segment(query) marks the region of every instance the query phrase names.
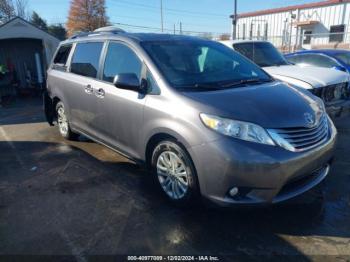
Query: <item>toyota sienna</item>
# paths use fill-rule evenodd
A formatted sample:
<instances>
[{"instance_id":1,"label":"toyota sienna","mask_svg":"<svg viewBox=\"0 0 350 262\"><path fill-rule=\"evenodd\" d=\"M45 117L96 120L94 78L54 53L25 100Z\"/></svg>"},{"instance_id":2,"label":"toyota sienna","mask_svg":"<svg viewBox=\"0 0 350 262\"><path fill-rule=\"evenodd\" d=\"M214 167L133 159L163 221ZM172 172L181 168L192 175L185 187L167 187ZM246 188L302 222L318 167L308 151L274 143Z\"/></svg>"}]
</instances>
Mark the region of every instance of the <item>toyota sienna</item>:
<instances>
[{"instance_id":1,"label":"toyota sienna","mask_svg":"<svg viewBox=\"0 0 350 262\"><path fill-rule=\"evenodd\" d=\"M44 99L46 116L51 126L56 121L61 135L67 139L75 139L79 133L118 152L138 163L145 163L151 170L164 194L172 201L179 204L188 204L201 196L221 206L230 206L236 204L264 204L281 202L296 196L312 188L324 179L329 173L337 132L326 112L322 100L303 89L277 81L249 60L231 49L219 43L194 37L175 35L130 33L111 27L75 36L61 43L48 70L47 88Z\"/></svg>"}]
</instances>

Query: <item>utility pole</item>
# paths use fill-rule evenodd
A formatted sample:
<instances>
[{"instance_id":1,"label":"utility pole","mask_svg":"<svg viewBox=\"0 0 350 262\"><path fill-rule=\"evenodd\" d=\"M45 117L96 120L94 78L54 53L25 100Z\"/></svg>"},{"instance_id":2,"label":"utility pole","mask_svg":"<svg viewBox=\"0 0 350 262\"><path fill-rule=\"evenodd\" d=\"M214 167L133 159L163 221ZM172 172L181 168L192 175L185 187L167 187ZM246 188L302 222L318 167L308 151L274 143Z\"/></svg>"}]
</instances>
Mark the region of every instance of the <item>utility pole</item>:
<instances>
[{"instance_id":1,"label":"utility pole","mask_svg":"<svg viewBox=\"0 0 350 262\"><path fill-rule=\"evenodd\" d=\"M176 26L174 22L174 36L176 33Z\"/></svg>"},{"instance_id":2,"label":"utility pole","mask_svg":"<svg viewBox=\"0 0 350 262\"><path fill-rule=\"evenodd\" d=\"M160 9L161 15L161 31L164 32L163 17L163 0L160 0L160 5L161 11Z\"/></svg>"},{"instance_id":3,"label":"utility pole","mask_svg":"<svg viewBox=\"0 0 350 262\"><path fill-rule=\"evenodd\" d=\"M232 31L232 38L233 40L236 39L236 35L237 19L237 0L234 0L234 13L232 19L232 26L233 24Z\"/></svg>"},{"instance_id":4,"label":"utility pole","mask_svg":"<svg viewBox=\"0 0 350 262\"><path fill-rule=\"evenodd\" d=\"M292 10L291 12L290 10L290 28L289 32L290 30L289 41L289 49L288 47L289 54L292 50L292 40L293 26L293 22L296 17L295 13L294 15Z\"/></svg>"},{"instance_id":5,"label":"utility pole","mask_svg":"<svg viewBox=\"0 0 350 262\"><path fill-rule=\"evenodd\" d=\"M180 33L182 36L182 22L180 22Z\"/></svg>"}]
</instances>

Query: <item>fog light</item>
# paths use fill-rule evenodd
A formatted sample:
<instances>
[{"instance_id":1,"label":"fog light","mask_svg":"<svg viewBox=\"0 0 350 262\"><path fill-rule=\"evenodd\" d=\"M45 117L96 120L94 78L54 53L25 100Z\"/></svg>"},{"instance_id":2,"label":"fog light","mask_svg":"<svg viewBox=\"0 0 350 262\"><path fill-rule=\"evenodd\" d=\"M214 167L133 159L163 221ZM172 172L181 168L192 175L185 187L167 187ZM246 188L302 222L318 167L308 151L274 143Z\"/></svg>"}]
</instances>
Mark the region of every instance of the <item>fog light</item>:
<instances>
[{"instance_id":1,"label":"fog light","mask_svg":"<svg viewBox=\"0 0 350 262\"><path fill-rule=\"evenodd\" d=\"M238 194L239 191L237 187L233 187L229 192L230 196L233 197Z\"/></svg>"}]
</instances>

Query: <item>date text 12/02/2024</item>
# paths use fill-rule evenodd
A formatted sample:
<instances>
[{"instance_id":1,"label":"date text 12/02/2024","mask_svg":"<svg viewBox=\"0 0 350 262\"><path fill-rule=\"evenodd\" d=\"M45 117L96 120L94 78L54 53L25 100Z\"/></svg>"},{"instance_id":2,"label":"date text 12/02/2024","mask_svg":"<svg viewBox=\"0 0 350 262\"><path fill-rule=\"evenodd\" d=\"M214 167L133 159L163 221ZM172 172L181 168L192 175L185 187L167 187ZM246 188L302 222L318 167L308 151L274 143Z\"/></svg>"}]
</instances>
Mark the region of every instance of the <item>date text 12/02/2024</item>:
<instances>
[{"instance_id":1,"label":"date text 12/02/2024","mask_svg":"<svg viewBox=\"0 0 350 262\"><path fill-rule=\"evenodd\" d=\"M201 256L128 256L128 261L220 261L219 257L215 256L211 256L203 255Z\"/></svg>"}]
</instances>

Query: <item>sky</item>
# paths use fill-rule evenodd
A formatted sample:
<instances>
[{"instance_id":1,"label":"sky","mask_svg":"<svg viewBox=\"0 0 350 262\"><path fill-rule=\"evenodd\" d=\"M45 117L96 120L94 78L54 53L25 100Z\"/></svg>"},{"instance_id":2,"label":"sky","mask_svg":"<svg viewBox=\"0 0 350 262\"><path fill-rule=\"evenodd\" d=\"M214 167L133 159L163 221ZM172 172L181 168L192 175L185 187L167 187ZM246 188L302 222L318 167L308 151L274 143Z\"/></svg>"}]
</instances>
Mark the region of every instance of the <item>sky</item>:
<instances>
[{"instance_id":1,"label":"sky","mask_svg":"<svg viewBox=\"0 0 350 262\"><path fill-rule=\"evenodd\" d=\"M215 34L224 33L229 33L231 29L231 21L229 17L233 12L234 0L163 0L163 6L164 28L168 33L174 29L179 31L181 22L183 31L200 32L210 32ZM107 13L112 23L119 23L119 27L129 31L159 32L161 27L160 4L161 0L106 0ZM28 0L28 7L30 11L35 11L49 23L65 23L68 15L70 0ZM319 1L321 0L238 0L238 13L260 10Z\"/></svg>"}]
</instances>

